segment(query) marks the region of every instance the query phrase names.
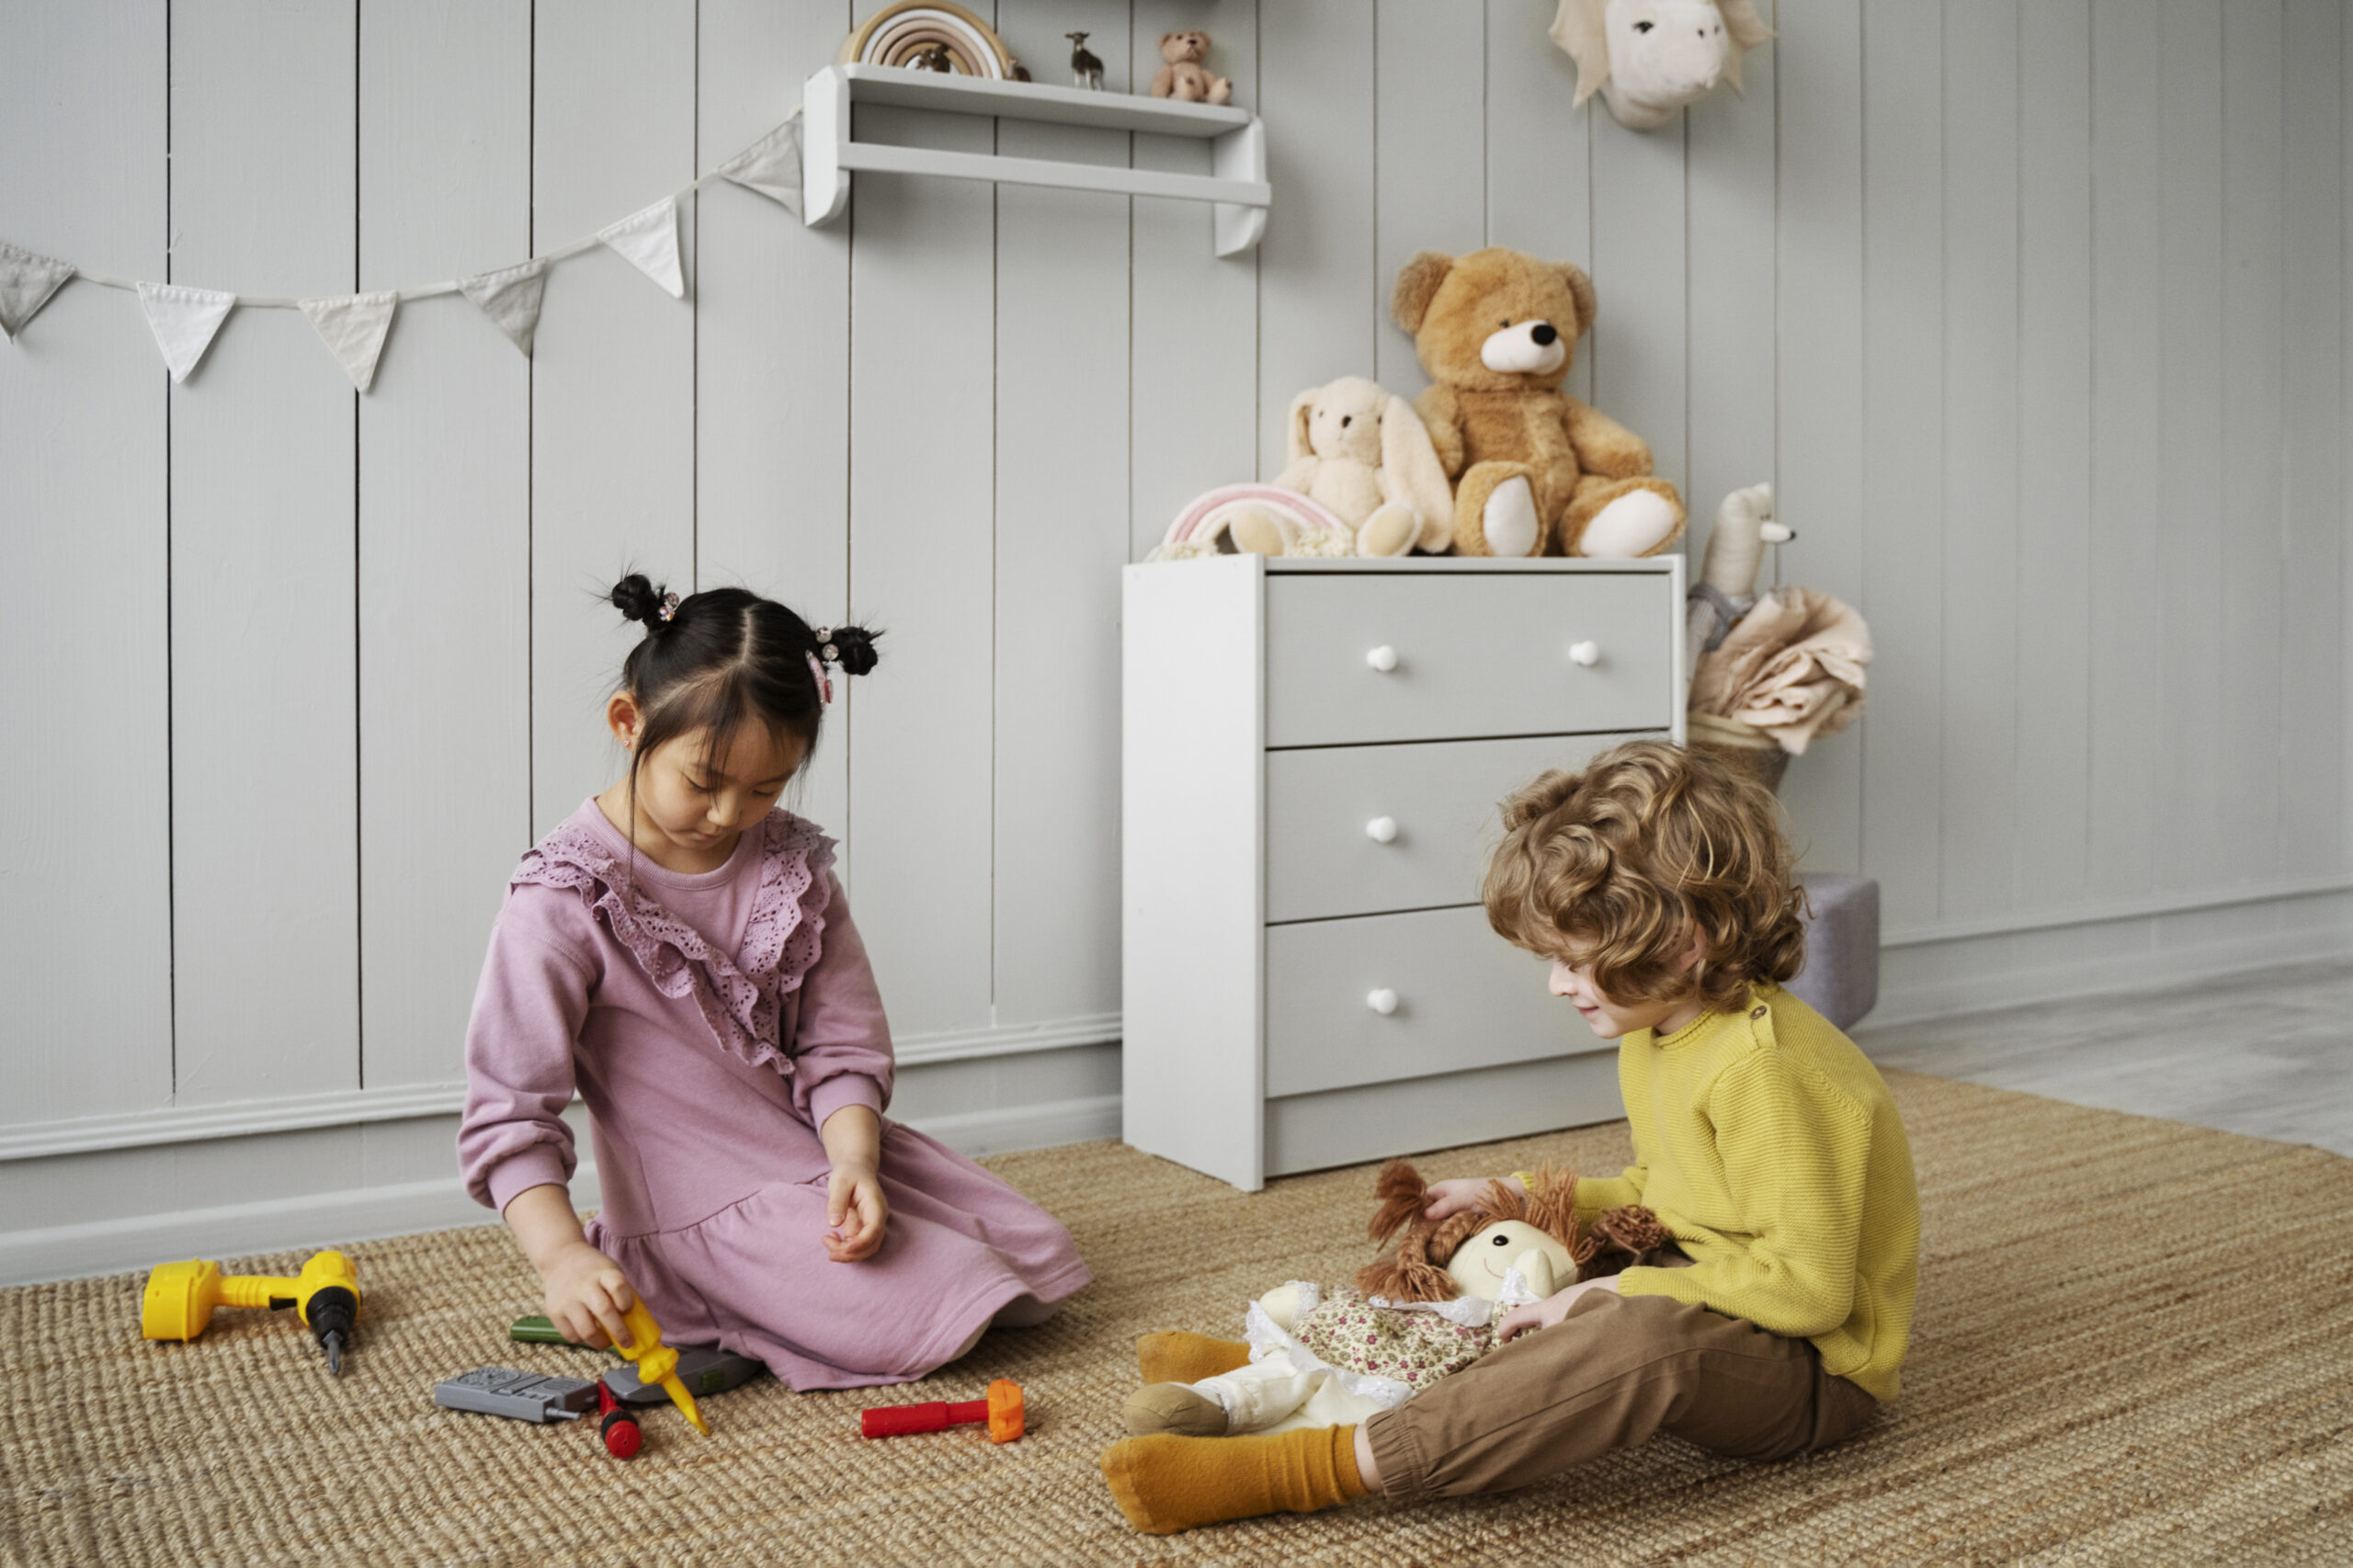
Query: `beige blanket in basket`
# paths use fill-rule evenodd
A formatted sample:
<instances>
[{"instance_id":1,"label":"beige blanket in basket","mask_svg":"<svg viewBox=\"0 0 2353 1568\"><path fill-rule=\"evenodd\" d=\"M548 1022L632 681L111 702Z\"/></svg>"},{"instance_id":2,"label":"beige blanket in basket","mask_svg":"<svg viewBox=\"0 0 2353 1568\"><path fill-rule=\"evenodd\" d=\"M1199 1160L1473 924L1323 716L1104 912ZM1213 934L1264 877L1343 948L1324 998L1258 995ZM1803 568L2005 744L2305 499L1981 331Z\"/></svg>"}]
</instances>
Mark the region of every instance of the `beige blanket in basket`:
<instances>
[{"instance_id":1,"label":"beige blanket in basket","mask_svg":"<svg viewBox=\"0 0 2353 1568\"><path fill-rule=\"evenodd\" d=\"M1841 731L1859 714L1864 697L1865 667L1873 655L1868 628L1859 612L1832 597L1803 587L1782 587L1764 595L1716 649L1701 657L1695 672L1689 707L1694 713L1716 714L1769 732L1790 754L1802 754L1813 738Z\"/></svg>"}]
</instances>

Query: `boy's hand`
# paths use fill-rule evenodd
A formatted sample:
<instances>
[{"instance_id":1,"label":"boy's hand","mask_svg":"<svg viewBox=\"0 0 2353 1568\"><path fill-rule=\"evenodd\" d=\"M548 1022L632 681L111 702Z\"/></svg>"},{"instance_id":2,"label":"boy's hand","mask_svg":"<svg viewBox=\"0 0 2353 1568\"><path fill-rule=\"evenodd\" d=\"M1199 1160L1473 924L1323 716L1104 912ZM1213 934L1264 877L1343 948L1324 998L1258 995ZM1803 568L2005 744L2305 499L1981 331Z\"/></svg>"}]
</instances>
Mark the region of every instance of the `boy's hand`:
<instances>
[{"instance_id":1,"label":"boy's hand","mask_svg":"<svg viewBox=\"0 0 2353 1568\"><path fill-rule=\"evenodd\" d=\"M1501 1346L1522 1333L1552 1326L1560 1323L1578 1298L1586 1291L1604 1290L1614 1292L1619 1289L1619 1277L1614 1275L1568 1287L1540 1302L1512 1309L1498 1322L1495 1341Z\"/></svg>"},{"instance_id":2,"label":"boy's hand","mask_svg":"<svg viewBox=\"0 0 2353 1568\"><path fill-rule=\"evenodd\" d=\"M1515 1177L1453 1178L1428 1184L1426 1189L1428 1200L1423 1212L1426 1219L1434 1221L1474 1208L1493 1181L1499 1181L1509 1190L1525 1195L1525 1188Z\"/></svg>"},{"instance_id":3,"label":"boy's hand","mask_svg":"<svg viewBox=\"0 0 2353 1568\"><path fill-rule=\"evenodd\" d=\"M830 1260L837 1262L855 1262L872 1256L882 1243L889 1210L874 1165L841 1162L833 1165L828 1188L828 1230L824 1239Z\"/></svg>"},{"instance_id":4,"label":"boy's hand","mask_svg":"<svg viewBox=\"0 0 2353 1568\"><path fill-rule=\"evenodd\" d=\"M542 1270L544 1311L556 1329L571 1341L601 1348L629 1338L622 1317L636 1299L620 1267L585 1241L563 1246Z\"/></svg>"}]
</instances>

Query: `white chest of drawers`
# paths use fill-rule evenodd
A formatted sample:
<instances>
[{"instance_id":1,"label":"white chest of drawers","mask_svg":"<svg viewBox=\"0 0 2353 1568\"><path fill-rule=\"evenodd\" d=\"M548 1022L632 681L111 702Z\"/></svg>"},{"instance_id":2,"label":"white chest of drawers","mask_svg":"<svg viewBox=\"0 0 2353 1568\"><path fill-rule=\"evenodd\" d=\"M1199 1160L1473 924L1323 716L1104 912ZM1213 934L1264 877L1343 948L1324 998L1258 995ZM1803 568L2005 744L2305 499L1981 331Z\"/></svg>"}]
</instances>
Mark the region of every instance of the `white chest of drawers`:
<instances>
[{"instance_id":1,"label":"white chest of drawers","mask_svg":"<svg viewBox=\"0 0 2353 1568\"><path fill-rule=\"evenodd\" d=\"M1680 735L1682 562L1291 560L1243 556L1126 568L1123 642L1123 1135L1130 1143L1255 1191L1267 1176L1617 1117L1614 1051L1545 989L1545 965L1492 934L1477 898L1503 796L1547 767L1571 767L1631 733Z\"/></svg>"}]
</instances>

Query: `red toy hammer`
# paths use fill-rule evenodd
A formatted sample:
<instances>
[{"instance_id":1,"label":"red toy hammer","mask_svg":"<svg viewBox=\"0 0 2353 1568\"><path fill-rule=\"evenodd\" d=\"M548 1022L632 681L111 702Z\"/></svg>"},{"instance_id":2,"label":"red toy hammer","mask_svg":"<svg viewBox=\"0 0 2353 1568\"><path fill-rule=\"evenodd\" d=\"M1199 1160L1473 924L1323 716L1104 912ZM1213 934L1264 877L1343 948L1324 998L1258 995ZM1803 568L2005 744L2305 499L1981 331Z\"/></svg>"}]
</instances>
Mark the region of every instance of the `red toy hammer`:
<instances>
[{"instance_id":1,"label":"red toy hammer","mask_svg":"<svg viewBox=\"0 0 2353 1568\"><path fill-rule=\"evenodd\" d=\"M1020 1438L1024 1431L1023 1391L1011 1380L999 1379L990 1383L983 1399L955 1403L942 1402L870 1408L861 1413L862 1436L869 1438L942 1430L953 1425L986 1423L991 1441L1002 1444Z\"/></svg>"}]
</instances>

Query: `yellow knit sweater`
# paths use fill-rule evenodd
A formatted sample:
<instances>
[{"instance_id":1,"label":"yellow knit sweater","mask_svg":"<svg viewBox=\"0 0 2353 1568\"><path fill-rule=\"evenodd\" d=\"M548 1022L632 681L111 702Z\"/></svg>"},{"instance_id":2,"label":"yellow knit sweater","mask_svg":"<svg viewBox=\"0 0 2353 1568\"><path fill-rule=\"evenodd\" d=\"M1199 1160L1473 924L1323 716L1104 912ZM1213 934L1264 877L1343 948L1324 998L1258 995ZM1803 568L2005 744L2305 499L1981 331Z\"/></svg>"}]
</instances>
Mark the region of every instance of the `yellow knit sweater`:
<instances>
[{"instance_id":1,"label":"yellow knit sweater","mask_svg":"<svg viewBox=\"0 0 2353 1568\"><path fill-rule=\"evenodd\" d=\"M1919 1239L1918 1204L1906 1134L1881 1075L1858 1048L1810 1006L1777 985L1753 988L1745 1009L1708 1014L1664 1040L1639 1030L1621 1040L1619 1074L1637 1161L1620 1176L1580 1180L1574 1200L1581 1221L1606 1209L1638 1201L1651 1209L1695 1264L1688 1268L1631 1267L1620 1278L1624 1295L1663 1295L1750 1321L1775 1334L1812 1340L1829 1372L1847 1378L1883 1402L1896 1395L1916 1295Z\"/></svg>"}]
</instances>

